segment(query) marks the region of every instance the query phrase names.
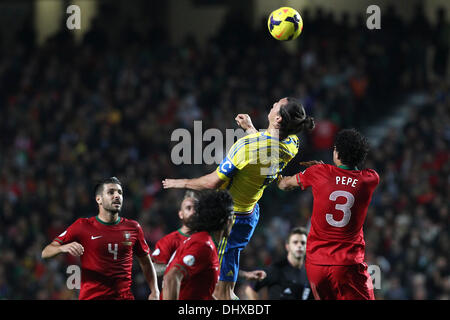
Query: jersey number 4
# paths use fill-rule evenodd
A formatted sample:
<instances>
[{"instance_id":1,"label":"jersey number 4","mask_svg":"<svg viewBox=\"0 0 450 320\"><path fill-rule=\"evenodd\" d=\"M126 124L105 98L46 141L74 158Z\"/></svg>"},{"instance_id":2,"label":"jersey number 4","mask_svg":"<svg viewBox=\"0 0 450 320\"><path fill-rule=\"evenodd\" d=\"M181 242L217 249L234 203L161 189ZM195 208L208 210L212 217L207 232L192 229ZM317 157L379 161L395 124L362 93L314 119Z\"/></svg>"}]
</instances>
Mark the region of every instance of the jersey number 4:
<instances>
[{"instance_id":1,"label":"jersey number 4","mask_svg":"<svg viewBox=\"0 0 450 320\"><path fill-rule=\"evenodd\" d=\"M114 249L111 248L113 248L111 243L108 243L108 252L114 255L113 259L116 260L117 260L118 250L118 245L116 242L114 245Z\"/></svg>"},{"instance_id":2,"label":"jersey number 4","mask_svg":"<svg viewBox=\"0 0 450 320\"><path fill-rule=\"evenodd\" d=\"M345 197L347 201L343 204L336 204L335 209L343 212L344 214L342 219L338 221L335 220L332 214L327 213L325 217L327 222L332 226L337 227L342 227L346 226L349 222L352 214L350 209L353 205L355 201L354 196L350 193L346 191L339 190L331 193L329 199L334 202L336 201L338 197Z\"/></svg>"}]
</instances>

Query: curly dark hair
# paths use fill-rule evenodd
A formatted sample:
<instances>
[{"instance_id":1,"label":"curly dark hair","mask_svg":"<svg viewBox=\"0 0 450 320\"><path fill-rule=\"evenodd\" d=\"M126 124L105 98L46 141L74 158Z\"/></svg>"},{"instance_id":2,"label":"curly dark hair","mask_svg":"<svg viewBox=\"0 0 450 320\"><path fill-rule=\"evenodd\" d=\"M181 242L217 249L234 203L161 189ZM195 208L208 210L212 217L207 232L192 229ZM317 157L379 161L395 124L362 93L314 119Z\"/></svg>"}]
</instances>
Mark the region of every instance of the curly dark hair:
<instances>
[{"instance_id":1,"label":"curly dark hair","mask_svg":"<svg viewBox=\"0 0 450 320\"><path fill-rule=\"evenodd\" d=\"M360 133L354 129L344 129L339 132L336 136L335 141L335 147L338 153L339 160L345 165L352 167L357 167L362 166L369 151L369 144L367 139Z\"/></svg>"},{"instance_id":2,"label":"curly dark hair","mask_svg":"<svg viewBox=\"0 0 450 320\"><path fill-rule=\"evenodd\" d=\"M223 230L227 224L228 220L233 213L233 201L229 192L225 190L205 190L207 191L202 191L197 194L198 200L195 204L195 213L186 221L186 225L191 231L191 233L205 231L211 232L216 231Z\"/></svg>"},{"instance_id":3,"label":"curly dark hair","mask_svg":"<svg viewBox=\"0 0 450 320\"><path fill-rule=\"evenodd\" d=\"M283 105L280 109L279 113L282 119L280 126L280 138L281 140L285 139L288 135L294 134L298 134L304 131L304 130L311 131L315 126L314 118L307 116L303 106L297 99L291 97L287 97L287 104Z\"/></svg>"}]
</instances>

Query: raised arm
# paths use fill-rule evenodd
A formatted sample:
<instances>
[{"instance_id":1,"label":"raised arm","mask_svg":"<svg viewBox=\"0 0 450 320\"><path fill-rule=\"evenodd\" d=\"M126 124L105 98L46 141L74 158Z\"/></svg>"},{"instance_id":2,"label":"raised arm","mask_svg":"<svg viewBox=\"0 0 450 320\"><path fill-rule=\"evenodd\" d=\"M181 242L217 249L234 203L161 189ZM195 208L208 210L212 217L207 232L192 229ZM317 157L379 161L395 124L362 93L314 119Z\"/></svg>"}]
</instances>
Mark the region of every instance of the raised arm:
<instances>
[{"instance_id":1,"label":"raised arm","mask_svg":"<svg viewBox=\"0 0 450 320\"><path fill-rule=\"evenodd\" d=\"M250 116L247 114L238 114L235 119L237 123L240 127L244 129L247 134L252 134L257 132L256 128L253 125Z\"/></svg>"},{"instance_id":2,"label":"raised arm","mask_svg":"<svg viewBox=\"0 0 450 320\"><path fill-rule=\"evenodd\" d=\"M202 176L198 178L188 179L166 179L162 181L163 187L164 189L175 188L184 188L196 190L211 189L218 189L225 181L220 179L216 171L214 171L209 174Z\"/></svg>"},{"instance_id":3,"label":"raised arm","mask_svg":"<svg viewBox=\"0 0 450 320\"><path fill-rule=\"evenodd\" d=\"M142 257L138 257L138 260L144 275L151 291L150 296L149 294L148 300L159 300L160 291L159 291L156 272L153 264L149 255L147 255Z\"/></svg>"}]
</instances>

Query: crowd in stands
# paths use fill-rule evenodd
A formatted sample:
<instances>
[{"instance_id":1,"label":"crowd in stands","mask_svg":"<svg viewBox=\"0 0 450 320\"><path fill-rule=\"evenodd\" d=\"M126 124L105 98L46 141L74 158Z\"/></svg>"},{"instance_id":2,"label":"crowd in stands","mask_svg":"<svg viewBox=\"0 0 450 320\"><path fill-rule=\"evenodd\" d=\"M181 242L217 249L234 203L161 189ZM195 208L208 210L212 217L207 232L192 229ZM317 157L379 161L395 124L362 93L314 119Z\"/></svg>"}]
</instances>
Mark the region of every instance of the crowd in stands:
<instances>
[{"instance_id":1,"label":"crowd in stands","mask_svg":"<svg viewBox=\"0 0 450 320\"><path fill-rule=\"evenodd\" d=\"M214 170L215 165L173 165L171 133L178 128L193 130L193 120L202 120L203 131L209 128L237 128L234 119L237 113L249 113L257 128L265 128L267 112L275 101L284 96L298 97L318 126L312 134L302 136L300 153L286 169L289 174L299 170L298 161L315 159L329 161L334 134L341 128L354 127L362 131L376 120L383 119L409 92L427 92L429 100L423 108L411 111L411 117L404 129L389 131L379 147L371 151L366 166L378 171L382 181L372 200L365 226L367 263L380 266L382 281L375 293L379 299L450 299L449 179L449 79L447 71L450 27L442 10L438 24L427 23L425 17L418 14L410 23L403 22L392 7L383 19L383 30L378 32L367 30L362 16L355 17L345 14L338 18L322 9L302 12L305 26L296 51L292 52L268 35L265 24L254 30L239 15L231 14L216 35L201 46L191 36L180 46L171 46L162 29L152 33L129 26L122 34L110 35L106 22L99 18L80 44L64 29L41 46L37 46L31 27L25 26L14 42L0 49L0 299L76 299L77 291L67 289L67 266L79 261L66 254L44 262L40 256L42 249L79 217L89 217L97 213L93 187L97 179L116 175L125 185L123 217L139 220L151 249L159 238L179 227L177 213L183 191L161 189L162 178L195 177ZM284 255L283 242L291 227L307 226L312 204L311 192L282 192L270 185L261 201L261 220L252 241L243 252L241 265L244 270L262 268ZM148 294L144 279L137 266L133 287L137 299L145 299Z\"/></svg>"}]
</instances>

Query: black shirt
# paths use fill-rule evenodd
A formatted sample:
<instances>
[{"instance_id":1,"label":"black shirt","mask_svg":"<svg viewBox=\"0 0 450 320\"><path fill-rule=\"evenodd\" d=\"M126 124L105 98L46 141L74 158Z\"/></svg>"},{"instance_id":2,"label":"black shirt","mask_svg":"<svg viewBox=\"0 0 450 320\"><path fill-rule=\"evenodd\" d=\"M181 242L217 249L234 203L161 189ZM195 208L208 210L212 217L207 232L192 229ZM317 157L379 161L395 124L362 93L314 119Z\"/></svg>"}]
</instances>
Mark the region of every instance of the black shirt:
<instances>
[{"instance_id":1,"label":"black shirt","mask_svg":"<svg viewBox=\"0 0 450 320\"><path fill-rule=\"evenodd\" d=\"M268 287L269 297L270 300L311 300L313 298L307 277L304 265L299 269L294 267L288 262L287 258L273 264L266 269L267 276L265 279L255 282L252 286L255 291L259 291L262 287Z\"/></svg>"}]
</instances>

